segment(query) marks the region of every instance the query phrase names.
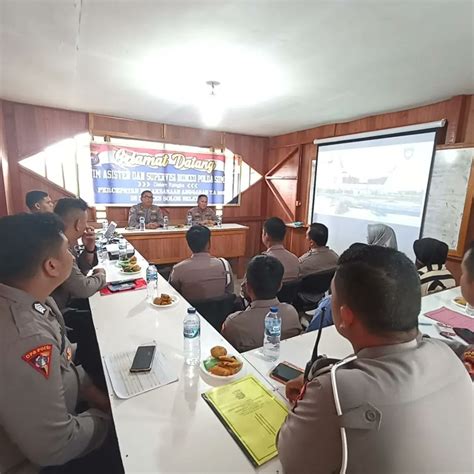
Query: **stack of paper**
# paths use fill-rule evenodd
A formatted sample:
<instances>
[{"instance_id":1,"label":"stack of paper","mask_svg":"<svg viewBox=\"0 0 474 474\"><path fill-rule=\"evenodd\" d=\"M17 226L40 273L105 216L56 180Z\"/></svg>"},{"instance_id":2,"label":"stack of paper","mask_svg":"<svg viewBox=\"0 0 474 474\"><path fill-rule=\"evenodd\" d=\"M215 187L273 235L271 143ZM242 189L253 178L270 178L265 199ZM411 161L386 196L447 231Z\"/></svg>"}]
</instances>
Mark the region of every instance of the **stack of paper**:
<instances>
[{"instance_id":1,"label":"stack of paper","mask_svg":"<svg viewBox=\"0 0 474 474\"><path fill-rule=\"evenodd\" d=\"M132 364L135 353L134 351L116 353L104 357L105 364L107 369L114 392L119 398L126 399L168 384L178 380L178 375L170 362L164 353L156 350L152 370L147 373L131 373L130 368Z\"/></svg>"}]
</instances>

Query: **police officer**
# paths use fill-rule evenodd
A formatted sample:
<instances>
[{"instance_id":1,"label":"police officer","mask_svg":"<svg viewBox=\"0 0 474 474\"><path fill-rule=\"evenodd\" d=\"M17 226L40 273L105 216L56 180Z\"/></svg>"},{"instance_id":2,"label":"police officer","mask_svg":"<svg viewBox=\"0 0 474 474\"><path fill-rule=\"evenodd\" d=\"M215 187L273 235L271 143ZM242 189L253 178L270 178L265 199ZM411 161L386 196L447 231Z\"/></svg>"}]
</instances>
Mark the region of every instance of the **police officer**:
<instances>
[{"instance_id":1,"label":"police officer","mask_svg":"<svg viewBox=\"0 0 474 474\"><path fill-rule=\"evenodd\" d=\"M93 408L79 414L75 410L80 395L105 407L106 397L100 397L83 370L72 362L73 347L65 335L64 321L54 301L47 296L70 275L73 260L61 221L53 213L43 214L23 214L5 217L0 219L0 354L0 472L39 472L40 466L63 465L69 461L87 454L102 445L108 431L109 417L102 411Z\"/></svg>"},{"instance_id":2,"label":"police officer","mask_svg":"<svg viewBox=\"0 0 474 474\"><path fill-rule=\"evenodd\" d=\"M27 193L25 197L25 203L27 207L32 213L45 212L53 212L54 204L50 196L46 192L37 190L32 190Z\"/></svg>"},{"instance_id":3,"label":"police officer","mask_svg":"<svg viewBox=\"0 0 474 474\"><path fill-rule=\"evenodd\" d=\"M332 285L332 313L336 330L351 342L355 355L340 361L314 357L307 369L306 380L302 377L288 383L286 388L287 398L295 403L280 431L277 442L280 459L286 473L308 473L351 472L370 473L473 472L472 447L472 430L473 422L471 381L461 362L447 345L438 340L422 337L418 331L418 317L421 307L420 282L415 267L404 254L393 249L376 246L353 247L342 254Z\"/></svg>"},{"instance_id":4,"label":"police officer","mask_svg":"<svg viewBox=\"0 0 474 474\"><path fill-rule=\"evenodd\" d=\"M310 250L304 254L299 258L300 268L300 277L304 277L311 274L327 270L333 269L336 267L338 256L334 251L327 246L328 236L328 229L324 224L318 223L312 223L309 227L306 234L306 238L309 244Z\"/></svg>"},{"instance_id":5,"label":"police officer","mask_svg":"<svg viewBox=\"0 0 474 474\"><path fill-rule=\"evenodd\" d=\"M135 205L130 208L129 215L128 227L138 229L140 226L140 218L143 217L145 221L145 227L148 229L156 229L163 226L163 215L161 209L157 206L153 204L153 196L152 191L146 190L141 193L141 203Z\"/></svg>"},{"instance_id":6,"label":"police officer","mask_svg":"<svg viewBox=\"0 0 474 474\"><path fill-rule=\"evenodd\" d=\"M191 257L175 265L170 275L169 280L172 286L184 296L187 300L199 300L218 297L234 293L234 287L232 269L226 259L213 257L210 253L210 230L206 227L199 225L191 227L186 234L186 238L188 245L193 253Z\"/></svg>"},{"instance_id":7,"label":"police officer","mask_svg":"<svg viewBox=\"0 0 474 474\"><path fill-rule=\"evenodd\" d=\"M89 271L98 263L95 241L95 231L87 226L87 214L88 206L86 202L79 198L63 198L58 201L55 208L55 212L63 221L65 228L65 234L69 242L70 251L75 258L73 264L71 273L68 279L54 291L52 295L61 311L62 311L71 303L72 299L79 299L88 298L106 285L106 277L105 270L101 268L94 269L92 276L86 276ZM81 237L85 248L80 253L77 249L77 240Z\"/></svg>"},{"instance_id":8,"label":"police officer","mask_svg":"<svg viewBox=\"0 0 474 474\"><path fill-rule=\"evenodd\" d=\"M300 264L296 255L284 248L284 241L286 233L286 225L279 217L272 217L264 222L262 236L262 242L267 249L264 254L277 258L282 264L284 268L283 283L297 279L299 277L300 269Z\"/></svg>"},{"instance_id":9,"label":"police officer","mask_svg":"<svg viewBox=\"0 0 474 474\"><path fill-rule=\"evenodd\" d=\"M188 212L188 216L191 216L192 221L192 225L200 224L203 225L214 225L217 221L217 217L215 212L213 208L208 207L208 198L205 194L198 195L197 206L192 208Z\"/></svg>"},{"instance_id":10,"label":"police officer","mask_svg":"<svg viewBox=\"0 0 474 474\"><path fill-rule=\"evenodd\" d=\"M242 352L257 348L263 345L264 331L264 320L271 307L277 307L281 322L281 340L298 335L302 330L297 311L292 305L278 302L277 294L281 287L284 270L278 259L265 255L260 255L253 258L248 265L245 279L242 285L242 291L244 298L251 303L246 310L233 313L227 317L222 327L222 334L235 348Z\"/></svg>"}]
</instances>

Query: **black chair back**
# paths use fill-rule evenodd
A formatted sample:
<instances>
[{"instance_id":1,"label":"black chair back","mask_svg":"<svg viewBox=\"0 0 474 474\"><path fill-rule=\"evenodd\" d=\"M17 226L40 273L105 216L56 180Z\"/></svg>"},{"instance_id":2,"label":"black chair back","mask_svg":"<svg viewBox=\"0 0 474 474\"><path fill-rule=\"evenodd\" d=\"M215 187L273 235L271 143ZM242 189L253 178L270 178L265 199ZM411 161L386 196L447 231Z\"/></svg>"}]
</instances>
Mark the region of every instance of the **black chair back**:
<instances>
[{"instance_id":1,"label":"black chair back","mask_svg":"<svg viewBox=\"0 0 474 474\"><path fill-rule=\"evenodd\" d=\"M234 307L236 298L235 294L227 294L221 297L189 301L190 305L194 307L199 313L203 317L219 332L220 332L223 323L228 315L235 311Z\"/></svg>"},{"instance_id":2,"label":"black chair back","mask_svg":"<svg viewBox=\"0 0 474 474\"><path fill-rule=\"evenodd\" d=\"M277 295L278 301L286 303L293 304L298 293L300 286L301 282L300 278L295 280L289 281L282 284L282 288L280 290Z\"/></svg>"},{"instance_id":3,"label":"black chair back","mask_svg":"<svg viewBox=\"0 0 474 474\"><path fill-rule=\"evenodd\" d=\"M335 267L331 269L315 273L308 275L302 279L301 284L300 291L306 293L310 293L319 294L324 293L329 290L330 286L336 270Z\"/></svg>"},{"instance_id":4,"label":"black chair back","mask_svg":"<svg viewBox=\"0 0 474 474\"><path fill-rule=\"evenodd\" d=\"M295 307L299 310L308 310L316 308L319 302L324 296L324 295L329 289L336 270L335 268L311 274L304 277L301 282L295 302Z\"/></svg>"}]
</instances>

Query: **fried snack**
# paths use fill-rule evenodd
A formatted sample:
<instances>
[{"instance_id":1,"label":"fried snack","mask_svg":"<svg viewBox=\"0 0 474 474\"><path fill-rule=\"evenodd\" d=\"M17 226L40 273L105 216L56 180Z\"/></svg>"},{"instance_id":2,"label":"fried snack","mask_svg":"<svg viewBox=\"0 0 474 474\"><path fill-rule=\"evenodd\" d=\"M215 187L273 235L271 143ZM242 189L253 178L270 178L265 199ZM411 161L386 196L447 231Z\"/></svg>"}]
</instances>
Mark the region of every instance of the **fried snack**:
<instances>
[{"instance_id":1,"label":"fried snack","mask_svg":"<svg viewBox=\"0 0 474 474\"><path fill-rule=\"evenodd\" d=\"M222 376L229 376L234 374L235 372L230 368L220 367L219 365L215 365L210 371L213 375Z\"/></svg>"},{"instance_id":2,"label":"fried snack","mask_svg":"<svg viewBox=\"0 0 474 474\"><path fill-rule=\"evenodd\" d=\"M225 362L233 362L237 360L235 356L230 356L225 355L217 357L220 361Z\"/></svg>"},{"instance_id":3,"label":"fried snack","mask_svg":"<svg viewBox=\"0 0 474 474\"><path fill-rule=\"evenodd\" d=\"M211 350L211 356L215 358L221 358L219 357L224 356L227 354L227 350L224 347L220 346L214 346Z\"/></svg>"},{"instance_id":4,"label":"fried snack","mask_svg":"<svg viewBox=\"0 0 474 474\"><path fill-rule=\"evenodd\" d=\"M136 256L132 256L129 260L130 265L131 264L135 264L137 262L137 258Z\"/></svg>"},{"instance_id":5,"label":"fried snack","mask_svg":"<svg viewBox=\"0 0 474 474\"><path fill-rule=\"evenodd\" d=\"M173 301L171 296L167 294L161 294L161 296L159 297L154 298L153 303L156 305L163 306L172 304Z\"/></svg>"},{"instance_id":6,"label":"fried snack","mask_svg":"<svg viewBox=\"0 0 474 474\"><path fill-rule=\"evenodd\" d=\"M242 363L240 361L236 360L232 362L222 361L217 364L218 366L228 368L237 368L241 367Z\"/></svg>"},{"instance_id":7,"label":"fried snack","mask_svg":"<svg viewBox=\"0 0 474 474\"><path fill-rule=\"evenodd\" d=\"M133 266L132 264L131 271L133 272L137 272L141 270L141 269L140 265L136 264L134 264Z\"/></svg>"}]
</instances>

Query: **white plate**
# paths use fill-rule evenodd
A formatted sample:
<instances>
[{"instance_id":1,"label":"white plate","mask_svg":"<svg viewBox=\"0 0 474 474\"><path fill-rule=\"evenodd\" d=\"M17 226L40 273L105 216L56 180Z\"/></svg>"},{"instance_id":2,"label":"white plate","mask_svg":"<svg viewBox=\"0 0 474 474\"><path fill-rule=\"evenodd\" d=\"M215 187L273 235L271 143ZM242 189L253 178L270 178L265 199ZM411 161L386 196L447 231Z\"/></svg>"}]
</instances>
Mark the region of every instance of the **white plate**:
<instances>
[{"instance_id":1,"label":"white plate","mask_svg":"<svg viewBox=\"0 0 474 474\"><path fill-rule=\"evenodd\" d=\"M233 380L244 373L245 368L244 367L244 363L242 359L238 357L235 356L237 360L239 360L242 364L241 370L232 375L228 376L219 376L211 373L206 369L204 363L204 359L201 363L200 366L201 370L203 373L211 378L218 380L222 380L229 381Z\"/></svg>"},{"instance_id":2,"label":"white plate","mask_svg":"<svg viewBox=\"0 0 474 474\"><path fill-rule=\"evenodd\" d=\"M177 296L172 294L171 293L172 303L168 305L157 305L152 302L154 301L150 301L150 304L154 307L160 309L164 309L172 307L176 305L178 305L177 304L179 300Z\"/></svg>"},{"instance_id":3,"label":"white plate","mask_svg":"<svg viewBox=\"0 0 474 474\"><path fill-rule=\"evenodd\" d=\"M119 271L120 274L129 276L130 275L137 275L141 274L142 270L141 270L134 272L126 272L122 270Z\"/></svg>"},{"instance_id":4,"label":"white plate","mask_svg":"<svg viewBox=\"0 0 474 474\"><path fill-rule=\"evenodd\" d=\"M466 305L463 305L459 303L454 299L452 299L452 303L459 307L463 309L466 309Z\"/></svg>"}]
</instances>

